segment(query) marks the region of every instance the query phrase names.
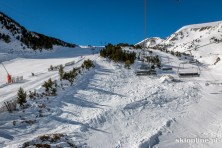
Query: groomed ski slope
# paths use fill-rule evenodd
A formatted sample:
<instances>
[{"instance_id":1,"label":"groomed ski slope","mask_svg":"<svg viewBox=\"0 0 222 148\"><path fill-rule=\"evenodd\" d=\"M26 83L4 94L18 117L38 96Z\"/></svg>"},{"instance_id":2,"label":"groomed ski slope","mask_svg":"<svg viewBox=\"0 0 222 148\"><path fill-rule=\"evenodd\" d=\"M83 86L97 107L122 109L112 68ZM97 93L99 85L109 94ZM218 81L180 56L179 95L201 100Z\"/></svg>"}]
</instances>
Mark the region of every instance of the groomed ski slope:
<instances>
[{"instance_id":1,"label":"groomed ski slope","mask_svg":"<svg viewBox=\"0 0 222 148\"><path fill-rule=\"evenodd\" d=\"M75 61L75 66L80 66L86 57L85 56L91 55L92 51L88 48L70 48L58 47L53 50L53 51L36 55L20 58L16 58L9 61L3 62L7 70L12 77L21 76L25 79L21 82L10 85L5 86L7 79L7 73L3 67L4 66L0 65L0 94L1 100L0 98L0 103L1 105L4 101L8 101L14 99L19 88L19 87L23 87L26 91L36 89L43 84L43 82L51 78L55 79L58 78L58 71L54 71L48 72L48 68L49 68L51 64L52 66L63 65L68 62ZM65 71L72 69L72 66L67 66L69 67L65 67ZM34 75L36 76L32 76L32 73L36 74Z\"/></svg>"}]
</instances>

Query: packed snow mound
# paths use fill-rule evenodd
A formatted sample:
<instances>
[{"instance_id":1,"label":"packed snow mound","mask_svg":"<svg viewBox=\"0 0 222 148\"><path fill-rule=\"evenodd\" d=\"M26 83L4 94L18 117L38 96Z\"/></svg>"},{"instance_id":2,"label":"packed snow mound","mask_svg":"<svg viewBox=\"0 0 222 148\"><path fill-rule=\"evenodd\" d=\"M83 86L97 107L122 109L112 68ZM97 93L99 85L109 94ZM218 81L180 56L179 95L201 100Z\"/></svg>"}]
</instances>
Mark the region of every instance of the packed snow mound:
<instances>
[{"instance_id":1,"label":"packed snow mound","mask_svg":"<svg viewBox=\"0 0 222 148\"><path fill-rule=\"evenodd\" d=\"M176 81L174 77L170 75L162 75L164 76L160 77L160 82L162 83L166 83L175 82Z\"/></svg>"},{"instance_id":2,"label":"packed snow mound","mask_svg":"<svg viewBox=\"0 0 222 148\"><path fill-rule=\"evenodd\" d=\"M148 38L136 44L137 45L145 46L144 45L146 46L144 47L153 47L162 42L164 40L158 37L151 37L153 38Z\"/></svg>"}]
</instances>

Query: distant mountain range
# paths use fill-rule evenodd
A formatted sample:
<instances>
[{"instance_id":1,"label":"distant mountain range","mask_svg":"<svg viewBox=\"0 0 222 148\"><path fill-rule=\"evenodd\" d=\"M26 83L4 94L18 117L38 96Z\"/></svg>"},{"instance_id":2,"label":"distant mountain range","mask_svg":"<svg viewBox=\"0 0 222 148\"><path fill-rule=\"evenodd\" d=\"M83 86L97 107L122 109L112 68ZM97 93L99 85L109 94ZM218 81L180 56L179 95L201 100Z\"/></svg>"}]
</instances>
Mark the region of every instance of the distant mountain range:
<instances>
[{"instance_id":1,"label":"distant mountain range","mask_svg":"<svg viewBox=\"0 0 222 148\"><path fill-rule=\"evenodd\" d=\"M29 31L18 23L9 17L5 14L1 12L0 13L0 51L15 50L23 50L28 49L39 50L43 50L52 49L54 45L62 46L67 47L76 47L77 45L65 42L61 40L38 33L30 31Z\"/></svg>"}]
</instances>

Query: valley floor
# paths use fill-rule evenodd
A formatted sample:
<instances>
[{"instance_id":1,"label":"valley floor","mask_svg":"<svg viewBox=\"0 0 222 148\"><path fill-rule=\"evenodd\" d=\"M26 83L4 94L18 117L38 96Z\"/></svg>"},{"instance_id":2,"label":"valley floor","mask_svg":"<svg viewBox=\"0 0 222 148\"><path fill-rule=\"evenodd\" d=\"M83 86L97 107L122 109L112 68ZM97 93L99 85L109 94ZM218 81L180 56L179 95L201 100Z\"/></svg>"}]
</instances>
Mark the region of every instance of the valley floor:
<instances>
[{"instance_id":1,"label":"valley floor","mask_svg":"<svg viewBox=\"0 0 222 148\"><path fill-rule=\"evenodd\" d=\"M210 70L202 67L203 75L199 78L185 78L181 79L176 76L175 71L168 73L175 77L175 81L168 78L164 73L157 76L141 76L139 77L135 75L135 69L139 63L137 63L129 70L120 65L101 58L97 55L92 55L86 57L95 61L95 68L78 77L74 85L67 87L63 90L59 90L58 96L40 100L30 101L31 107L25 110L12 113L0 113L0 147L20 147L24 142L31 141L38 136L46 134L61 133L67 134L70 139L77 145L81 147L116 148L138 147L142 148L153 147L173 148L172 147L219 147L221 138L221 122L222 118L220 116L222 112L221 91L222 81L217 77L212 77ZM200 143L178 142L177 138L219 138L215 143L211 142ZM45 103L47 109L43 111L44 117L38 117L38 109L37 107L39 103ZM164 59L167 55L174 61L173 66L178 66L179 60L172 56L157 52ZM35 120L35 124L25 124L20 121L25 120ZM13 121L16 121L17 125L12 125ZM56 78L58 75L52 75Z\"/></svg>"}]
</instances>

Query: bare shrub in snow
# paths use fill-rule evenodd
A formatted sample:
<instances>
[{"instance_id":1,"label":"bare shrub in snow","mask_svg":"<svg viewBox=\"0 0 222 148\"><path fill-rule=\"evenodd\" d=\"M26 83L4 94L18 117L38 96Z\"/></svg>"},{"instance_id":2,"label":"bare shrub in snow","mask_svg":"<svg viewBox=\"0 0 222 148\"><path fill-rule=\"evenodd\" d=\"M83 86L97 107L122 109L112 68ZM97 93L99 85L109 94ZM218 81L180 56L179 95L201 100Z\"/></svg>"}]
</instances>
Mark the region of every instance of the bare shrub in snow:
<instances>
[{"instance_id":1,"label":"bare shrub in snow","mask_svg":"<svg viewBox=\"0 0 222 148\"><path fill-rule=\"evenodd\" d=\"M215 60L217 61L213 64L215 65L220 61L220 57L219 57Z\"/></svg>"},{"instance_id":2,"label":"bare shrub in snow","mask_svg":"<svg viewBox=\"0 0 222 148\"><path fill-rule=\"evenodd\" d=\"M33 146L36 147L49 148L53 146L54 147L65 147L76 148L78 147L74 144L72 143L74 142L69 139L68 139L66 135L62 134L52 134L48 135L43 135L36 138L28 142L25 142L22 146L22 148L33 147Z\"/></svg>"},{"instance_id":3,"label":"bare shrub in snow","mask_svg":"<svg viewBox=\"0 0 222 148\"><path fill-rule=\"evenodd\" d=\"M128 60L126 61L125 62L125 68L128 68L129 70L131 62Z\"/></svg>"}]
</instances>

